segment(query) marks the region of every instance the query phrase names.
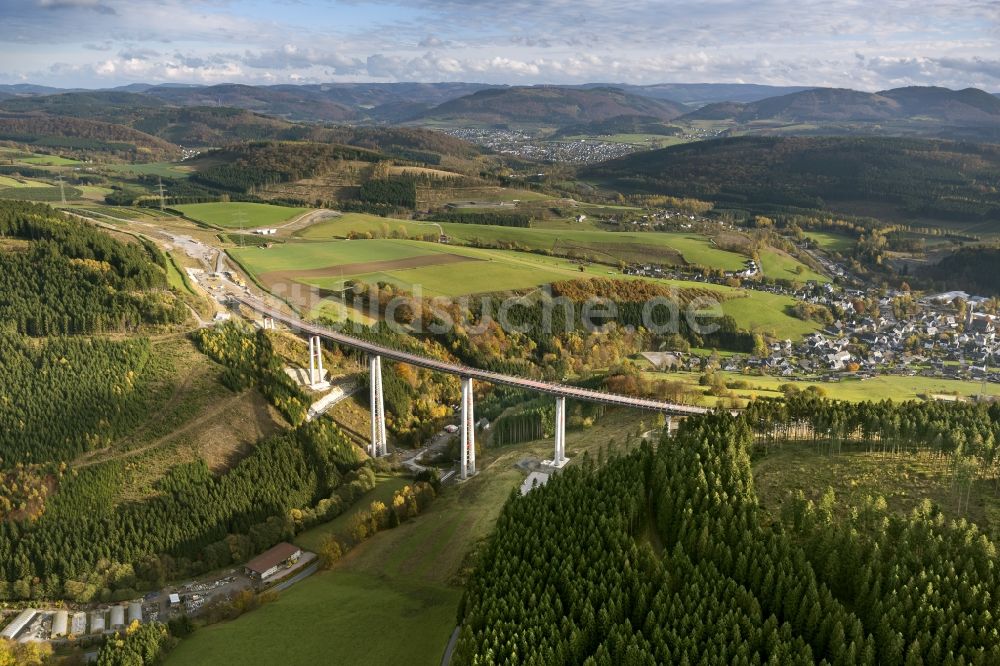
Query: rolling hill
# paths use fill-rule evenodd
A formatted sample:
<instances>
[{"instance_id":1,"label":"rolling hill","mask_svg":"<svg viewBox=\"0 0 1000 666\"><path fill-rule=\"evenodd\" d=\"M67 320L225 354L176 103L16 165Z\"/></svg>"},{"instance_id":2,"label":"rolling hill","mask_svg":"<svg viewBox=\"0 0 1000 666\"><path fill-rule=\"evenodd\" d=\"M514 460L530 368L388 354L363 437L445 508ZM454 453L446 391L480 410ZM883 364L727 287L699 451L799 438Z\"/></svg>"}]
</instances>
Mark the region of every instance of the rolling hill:
<instances>
[{"instance_id":1,"label":"rolling hill","mask_svg":"<svg viewBox=\"0 0 1000 666\"><path fill-rule=\"evenodd\" d=\"M973 87L957 91L939 87L918 87L914 86L871 93L845 89L821 88L802 91L748 103L724 102L707 105L684 116L682 120L730 120L736 123L820 123L861 124L860 130L888 134L923 131L928 133L953 134L963 128L973 128L985 131L982 138L988 138L1000 130L1000 98ZM819 131L827 130L831 133L842 133L850 128L844 125L838 128L820 126Z\"/></svg>"},{"instance_id":2,"label":"rolling hill","mask_svg":"<svg viewBox=\"0 0 1000 666\"><path fill-rule=\"evenodd\" d=\"M859 203L882 207L880 214L894 217L945 220L1000 220L1000 146L918 139L855 137L770 137L748 136L691 143L631 155L582 170L581 177L627 191L689 196L716 201L720 206L759 209L773 205L809 208L847 208Z\"/></svg>"},{"instance_id":3,"label":"rolling hill","mask_svg":"<svg viewBox=\"0 0 1000 666\"><path fill-rule=\"evenodd\" d=\"M644 116L664 121L679 117L687 111L686 107L677 103L632 95L615 88L595 88L589 89L554 86L534 86L487 89L440 104L420 115L418 120L445 122L456 124L527 125L556 127L572 124L600 121L622 116Z\"/></svg>"}]
</instances>

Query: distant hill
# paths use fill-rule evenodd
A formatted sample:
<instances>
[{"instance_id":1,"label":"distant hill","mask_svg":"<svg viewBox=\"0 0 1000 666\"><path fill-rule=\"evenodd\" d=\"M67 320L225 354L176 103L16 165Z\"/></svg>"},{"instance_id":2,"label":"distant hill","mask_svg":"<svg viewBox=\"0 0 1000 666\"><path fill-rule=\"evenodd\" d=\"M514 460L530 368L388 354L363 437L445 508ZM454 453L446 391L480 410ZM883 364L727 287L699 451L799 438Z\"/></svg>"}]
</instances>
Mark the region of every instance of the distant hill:
<instances>
[{"instance_id":1,"label":"distant hill","mask_svg":"<svg viewBox=\"0 0 1000 666\"><path fill-rule=\"evenodd\" d=\"M178 106L220 106L240 108L292 120L340 122L359 119L360 115L357 109L332 101L301 87L288 88L225 84L206 87L159 87L151 88L143 93L143 97L149 97Z\"/></svg>"},{"instance_id":2,"label":"distant hill","mask_svg":"<svg viewBox=\"0 0 1000 666\"><path fill-rule=\"evenodd\" d=\"M616 88L576 88L557 86L532 86L489 89L446 102L424 112L418 119L442 121L464 124L559 126L605 120L622 116L647 116L663 121L675 118L685 113L686 108L678 103L633 95Z\"/></svg>"},{"instance_id":3,"label":"distant hill","mask_svg":"<svg viewBox=\"0 0 1000 666\"><path fill-rule=\"evenodd\" d=\"M854 130L890 134L921 134L975 138L990 140L1000 137L1000 98L978 89L950 90L946 88L912 86L871 93L839 88L817 88L743 104L730 102L707 105L684 116L681 120L731 120L736 123L841 123L839 127L823 126L816 129L816 133L839 134ZM805 133L809 128L799 128Z\"/></svg>"},{"instance_id":4,"label":"distant hill","mask_svg":"<svg viewBox=\"0 0 1000 666\"><path fill-rule=\"evenodd\" d=\"M755 84L723 83L666 83L649 85L607 84L587 84L581 87L617 87L628 93L658 99L664 99L692 106L698 106L722 102L752 102L771 97L789 94L810 89L810 87L796 86L775 86Z\"/></svg>"},{"instance_id":5,"label":"distant hill","mask_svg":"<svg viewBox=\"0 0 1000 666\"><path fill-rule=\"evenodd\" d=\"M0 140L14 141L46 149L66 149L85 153L98 152L111 153L128 160L152 161L180 158L180 151L175 145L145 133L120 124L107 123L86 119L39 115L12 116L0 114Z\"/></svg>"},{"instance_id":6,"label":"distant hill","mask_svg":"<svg viewBox=\"0 0 1000 666\"><path fill-rule=\"evenodd\" d=\"M1000 146L916 139L843 137L764 137L748 136L683 144L660 150L638 153L582 170L580 176L621 190L703 198L724 206L761 209L770 205L819 209L860 203L880 206L881 211L897 217L971 221L1000 221Z\"/></svg>"}]
</instances>

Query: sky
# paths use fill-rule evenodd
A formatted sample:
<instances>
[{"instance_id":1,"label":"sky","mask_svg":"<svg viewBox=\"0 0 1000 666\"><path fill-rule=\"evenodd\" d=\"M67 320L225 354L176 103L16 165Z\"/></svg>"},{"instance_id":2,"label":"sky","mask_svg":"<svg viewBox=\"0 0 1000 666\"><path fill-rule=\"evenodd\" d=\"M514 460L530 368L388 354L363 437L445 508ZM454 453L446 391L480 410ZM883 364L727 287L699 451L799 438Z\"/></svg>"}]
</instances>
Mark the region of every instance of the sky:
<instances>
[{"instance_id":1,"label":"sky","mask_svg":"<svg viewBox=\"0 0 1000 666\"><path fill-rule=\"evenodd\" d=\"M1000 91L1000 0L927 0L923 2L831 0L411 0L37 0L0 0L0 83L31 83L63 87L110 87L132 83L263 84L351 81L456 81L520 84L715 82L846 87L871 91L907 85L932 85Z\"/></svg>"}]
</instances>

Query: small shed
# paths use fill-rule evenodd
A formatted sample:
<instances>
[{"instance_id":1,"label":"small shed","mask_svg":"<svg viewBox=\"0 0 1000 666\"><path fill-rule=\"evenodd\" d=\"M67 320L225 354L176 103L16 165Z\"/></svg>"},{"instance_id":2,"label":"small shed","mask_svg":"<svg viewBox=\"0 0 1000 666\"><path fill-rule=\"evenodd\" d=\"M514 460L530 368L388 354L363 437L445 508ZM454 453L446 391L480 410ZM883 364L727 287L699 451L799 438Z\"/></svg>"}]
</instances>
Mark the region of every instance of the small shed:
<instances>
[{"instance_id":1,"label":"small shed","mask_svg":"<svg viewBox=\"0 0 1000 666\"><path fill-rule=\"evenodd\" d=\"M169 596L169 604L172 606L179 605L181 602L179 595L176 593L171 593Z\"/></svg>"}]
</instances>

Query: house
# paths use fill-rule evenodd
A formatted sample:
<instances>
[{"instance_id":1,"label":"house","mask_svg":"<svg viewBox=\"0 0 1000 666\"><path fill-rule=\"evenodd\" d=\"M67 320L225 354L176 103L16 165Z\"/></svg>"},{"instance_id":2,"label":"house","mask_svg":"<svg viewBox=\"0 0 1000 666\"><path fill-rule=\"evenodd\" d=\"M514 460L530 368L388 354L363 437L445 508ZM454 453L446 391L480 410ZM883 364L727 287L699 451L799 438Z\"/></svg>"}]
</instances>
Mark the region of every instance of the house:
<instances>
[{"instance_id":1,"label":"house","mask_svg":"<svg viewBox=\"0 0 1000 666\"><path fill-rule=\"evenodd\" d=\"M267 236L270 235L277 235L277 228L260 228L253 231L254 234Z\"/></svg>"},{"instance_id":2,"label":"house","mask_svg":"<svg viewBox=\"0 0 1000 666\"><path fill-rule=\"evenodd\" d=\"M301 556L302 552L300 548L286 542L282 542L262 553L244 565L244 573L253 581L259 582L277 573L283 566L295 563Z\"/></svg>"}]
</instances>

